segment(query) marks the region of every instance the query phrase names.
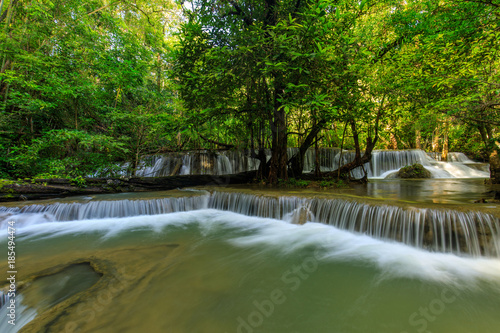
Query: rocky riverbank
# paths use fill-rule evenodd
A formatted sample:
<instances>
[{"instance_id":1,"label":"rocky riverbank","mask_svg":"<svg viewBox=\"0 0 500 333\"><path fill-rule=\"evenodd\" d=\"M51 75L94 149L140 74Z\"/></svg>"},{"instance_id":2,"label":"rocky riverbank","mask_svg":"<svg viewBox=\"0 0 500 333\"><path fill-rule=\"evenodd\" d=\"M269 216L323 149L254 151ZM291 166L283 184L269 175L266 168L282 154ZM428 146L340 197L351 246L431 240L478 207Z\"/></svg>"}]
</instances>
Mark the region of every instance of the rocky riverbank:
<instances>
[{"instance_id":1,"label":"rocky riverbank","mask_svg":"<svg viewBox=\"0 0 500 333\"><path fill-rule=\"evenodd\" d=\"M7 181L0 185L0 202L46 199L58 197L66 197L76 195L88 195L127 192L159 191L196 186L231 185L251 182L257 173L251 171L232 175L187 175L160 177L131 177L109 178L82 178L77 180L65 179L39 179L28 181Z\"/></svg>"}]
</instances>

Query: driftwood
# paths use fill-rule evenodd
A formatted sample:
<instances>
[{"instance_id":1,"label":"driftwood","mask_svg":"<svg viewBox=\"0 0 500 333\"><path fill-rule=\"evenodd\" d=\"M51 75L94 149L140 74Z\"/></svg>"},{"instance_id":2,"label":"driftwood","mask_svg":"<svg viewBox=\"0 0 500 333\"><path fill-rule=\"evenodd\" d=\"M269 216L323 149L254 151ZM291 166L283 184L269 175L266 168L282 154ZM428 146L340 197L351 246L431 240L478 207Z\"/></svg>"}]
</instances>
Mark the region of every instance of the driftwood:
<instances>
[{"instance_id":1,"label":"driftwood","mask_svg":"<svg viewBox=\"0 0 500 333\"><path fill-rule=\"evenodd\" d=\"M178 174L181 169L183 163L182 160L179 160L172 171L169 176L174 176Z\"/></svg>"},{"instance_id":2,"label":"driftwood","mask_svg":"<svg viewBox=\"0 0 500 333\"><path fill-rule=\"evenodd\" d=\"M251 171L233 175L224 175L220 176L210 175L186 175L162 177L132 177L110 178L87 178L83 184L77 184L68 179L42 179L33 181L33 183L16 183L5 185L0 189L0 202L11 201L32 200L79 195L87 195L126 192L135 192L168 190L186 187L196 186L219 185L217 186L240 184L251 182L256 177L256 171Z\"/></svg>"}]
</instances>

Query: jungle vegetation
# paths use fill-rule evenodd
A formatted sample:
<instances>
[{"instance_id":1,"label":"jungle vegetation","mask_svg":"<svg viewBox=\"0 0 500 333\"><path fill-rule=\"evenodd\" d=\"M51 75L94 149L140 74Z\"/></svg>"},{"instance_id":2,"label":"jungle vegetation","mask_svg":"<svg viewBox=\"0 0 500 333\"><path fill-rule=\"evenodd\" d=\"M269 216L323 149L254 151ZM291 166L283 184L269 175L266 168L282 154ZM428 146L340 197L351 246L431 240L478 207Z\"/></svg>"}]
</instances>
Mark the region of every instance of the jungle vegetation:
<instances>
[{"instance_id":1,"label":"jungle vegetation","mask_svg":"<svg viewBox=\"0 0 500 333\"><path fill-rule=\"evenodd\" d=\"M311 147L339 147L356 150L356 159L341 171L347 171L370 159L372 149L422 149L446 155L448 151L461 151L476 159L491 162L491 180L500 183L500 55L500 0L196 0L189 2L166 0L90 0L0 0L0 178L101 176L113 175L119 163L128 162L133 170L143 156L165 152L198 149L249 149L254 156L263 159L262 149L271 149L273 158L260 171L260 175L271 183L301 174L304 152ZM300 147L299 154L288 157L286 147Z\"/></svg>"}]
</instances>

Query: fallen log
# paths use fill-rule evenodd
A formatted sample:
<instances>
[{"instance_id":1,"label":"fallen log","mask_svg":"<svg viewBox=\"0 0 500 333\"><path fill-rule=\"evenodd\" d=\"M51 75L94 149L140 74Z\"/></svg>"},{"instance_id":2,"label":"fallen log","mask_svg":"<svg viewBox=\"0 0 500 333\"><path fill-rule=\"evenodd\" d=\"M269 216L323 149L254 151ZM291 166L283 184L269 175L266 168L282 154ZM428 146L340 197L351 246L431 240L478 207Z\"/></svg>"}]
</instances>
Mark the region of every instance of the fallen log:
<instances>
[{"instance_id":1,"label":"fallen log","mask_svg":"<svg viewBox=\"0 0 500 333\"><path fill-rule=\"evenodd\" d=\"M89 195L128 192L138 192L167 190L195 186L205 186L216 185L220 186L249 183L256 177L256 171L252 171L231 175L186 175L159 177L131 177L109 178L86 178L78 183L68 179L40 179L34 180L29 183L25 182L14 182L10 184L3 185L0 189L0 202L45 199L78 195Z\"/></svg>"}]
</instances>

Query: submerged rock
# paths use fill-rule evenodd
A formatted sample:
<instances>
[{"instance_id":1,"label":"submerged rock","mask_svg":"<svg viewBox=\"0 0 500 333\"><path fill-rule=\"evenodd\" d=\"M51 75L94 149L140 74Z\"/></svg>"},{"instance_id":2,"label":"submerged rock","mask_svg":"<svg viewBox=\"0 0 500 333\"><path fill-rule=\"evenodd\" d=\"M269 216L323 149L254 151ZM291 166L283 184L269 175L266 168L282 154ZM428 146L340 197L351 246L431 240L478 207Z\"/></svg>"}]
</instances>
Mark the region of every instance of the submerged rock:
<instances>
[{"instance_id":1,"label":"submerged rock","mask_svg":"<svg viewBox=\"0 0 500 333\"><path fill-rule=\"evenodd\" d=\"M396 175L396 178L402 178L406 179L411 178L432 178L432 176L431 172L426 169L422 164L416 163L415 164L407 166L404 167L399 170Z\"/></svg>"},{"instance_id":2,"label":"submerged rock","mask_svg":"<svg viewBox=\"0 0 500 333\"><path fill-rule=\"evenodd\" d=\"M311 212L307 207L303 206L300 207L294 210L289 218L290 223L294 224L298 224L302 225L313 218L313 214Z\"/></svg>"}]
</instances>

